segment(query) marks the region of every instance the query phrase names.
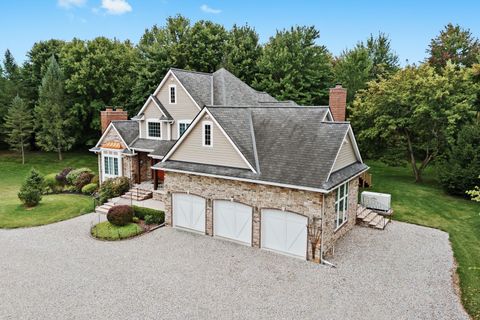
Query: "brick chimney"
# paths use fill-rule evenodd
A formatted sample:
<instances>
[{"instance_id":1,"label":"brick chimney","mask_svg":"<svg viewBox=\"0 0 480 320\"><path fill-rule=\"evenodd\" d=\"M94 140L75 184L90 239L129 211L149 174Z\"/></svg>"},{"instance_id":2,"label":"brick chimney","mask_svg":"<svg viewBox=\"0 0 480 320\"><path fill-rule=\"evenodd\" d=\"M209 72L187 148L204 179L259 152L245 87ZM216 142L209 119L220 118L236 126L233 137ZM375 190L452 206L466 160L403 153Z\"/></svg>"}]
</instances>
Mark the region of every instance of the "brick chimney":
<instances>
[{"instance_id":1,"label":"brick chimney","mask_svg":"<svg viewBox=\"0 0 480 320\"><path fill-rule=\"evenodd\" d=\"M111 121L116 120L128 120L128 113L121 108L116 108L118 109L114 110L110 107L111 108L106 108L106 110L105 111L101 111L101 124L102 134L106 130Z\"/></svg>"},{"instance_id":2,"label":"brick chimney","mask_svg":"<svg viewBox=\"0 0 480 320\"><path fill-rule=\"evenodd\" d=\"M329 104L330 110L335 121L345 121L346 117L346 111L347 91L341 84L337 84L335 87L330 89L329 94Z\"/></svg>"}]
</instances>

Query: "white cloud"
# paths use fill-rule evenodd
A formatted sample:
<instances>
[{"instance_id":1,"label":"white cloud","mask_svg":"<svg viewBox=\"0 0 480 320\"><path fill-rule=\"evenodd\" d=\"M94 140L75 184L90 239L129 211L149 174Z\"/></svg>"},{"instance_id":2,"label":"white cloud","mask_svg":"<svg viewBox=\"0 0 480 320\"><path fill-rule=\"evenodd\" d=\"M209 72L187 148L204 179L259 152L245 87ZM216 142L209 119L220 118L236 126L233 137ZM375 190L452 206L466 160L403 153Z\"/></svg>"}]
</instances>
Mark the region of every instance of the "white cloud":
<instances>
[{"instance_id":1,"label":"white cloud","mask_svg":"<svg viewBox=\"0 0 480 320\"><path fill-rule=\"evenodd\" d=\"M218 9L216 9L212 8L205 4L204 4L199 8L204 12L214 14L218 14L222 12L222 10Z\"/></svg>"},{"instance_id":2,"label":"white cloud","mask_svg":"<svg viewBox=\"0 0 480 320\"><path fill-rule=\"evenodd\" d=\"M119 15L132 11L132 8L130 4L125 0L102 0L102 2L101 7L106 10L107 15L108 14L115 15Z\"/></svg>"},{"instance_id":3,"label":"white cloud","mask_svg":"<svg viewBox=\"0 0 480 320\"><path fill-rule=\"evenodd\" d=\"M86 0L58 0L58 5L65 8L78 7L79 7L83 6L86 2Z\"/></svg>"}]
</instances>

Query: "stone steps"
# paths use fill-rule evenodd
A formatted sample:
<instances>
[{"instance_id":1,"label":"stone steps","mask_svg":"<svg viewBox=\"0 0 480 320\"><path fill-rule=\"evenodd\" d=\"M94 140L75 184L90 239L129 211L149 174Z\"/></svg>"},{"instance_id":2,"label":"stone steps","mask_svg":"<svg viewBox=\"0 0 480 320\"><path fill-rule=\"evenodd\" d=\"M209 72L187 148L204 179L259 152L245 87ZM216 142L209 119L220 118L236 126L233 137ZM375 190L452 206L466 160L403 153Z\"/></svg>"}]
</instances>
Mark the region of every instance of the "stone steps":
<instances>
[{"instance_id":1,"label":"stone steps","mask_svg":"<svg viewBox=\"0 0 480 320\"><path fill-rule=\"evenodd\" d=\"M390 219L372 210L366 208L360 205L358 205L357 210L357 222L361 225L381 230L385 229L386 225L390 222Z\"/></svg>"},{"instance_id":2,"label":"stone steps","mask_svg":"<svg viewBox=\"0 0 480 320\"><path fill-rule=\"evenodd\" d=\"M107 214L109 209L115 205L116 204L112 202L108 202L104 204L95 208L95 212L101 214Z\"/></svg>"},{"instance_id":3,"label":"stone steps","mask_svg":"<svg viewBox=\"0 0 480 320\"><path fill-rule=\"evenodd\" d=\"M127 192L121 196L121 198L128 199L136 200L137 201L142 201L147 199L152 198L152 191L138 188L133 187L135 188L132 188Z\"/></svg>"}]
</instances>

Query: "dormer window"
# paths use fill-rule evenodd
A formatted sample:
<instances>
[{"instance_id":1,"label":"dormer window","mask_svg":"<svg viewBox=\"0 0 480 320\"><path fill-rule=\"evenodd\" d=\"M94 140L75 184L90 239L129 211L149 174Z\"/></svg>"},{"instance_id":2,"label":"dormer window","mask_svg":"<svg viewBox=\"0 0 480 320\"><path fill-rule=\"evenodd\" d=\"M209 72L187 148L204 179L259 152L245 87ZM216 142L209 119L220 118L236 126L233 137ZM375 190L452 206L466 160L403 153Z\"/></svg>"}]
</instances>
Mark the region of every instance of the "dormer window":
<instances>
[{"instance_id":1,"label":"dormer window","mask_svg":"<svg viewBox=\"0 0 480 320\"><path fill-rule=\"evenodd\" d=\"M170 104L176 104L176 86L174 85L170 85L169 88L169 98Z\"/></svg>"},{"instance_id":2,"label":"dormer window","mask_svg":"<svg viewBox=\"0 0 480 320\"><path fill-rule=\"evenodd\" d=\"M147 120L147 138L156 139L161 139L161 122L154 120Z\"/></svg>"},{"instance_id":3,"label":"dormer window","mask_svg":"<svg viewBox=\"0 0 480 320\"><path fill-rule=\"evenodd\" d=\"M212 122L206 121L204 122L203 123L203 135L202 142L203 146L210 147L212 147Z\"/></svg>"}]
</instances>

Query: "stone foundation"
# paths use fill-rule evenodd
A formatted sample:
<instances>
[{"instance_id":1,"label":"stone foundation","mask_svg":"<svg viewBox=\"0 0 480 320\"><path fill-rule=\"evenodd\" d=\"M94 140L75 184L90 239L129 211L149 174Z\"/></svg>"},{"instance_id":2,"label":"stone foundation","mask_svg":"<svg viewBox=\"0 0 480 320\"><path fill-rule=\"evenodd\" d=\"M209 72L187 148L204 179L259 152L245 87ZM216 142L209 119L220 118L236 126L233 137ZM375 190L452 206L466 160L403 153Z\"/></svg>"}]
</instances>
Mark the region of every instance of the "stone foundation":
<instances>
[{"instance_id":1,"label":"stone foundation","mask_svg":"<svg viewBox=\"0 0 480 320\"><path fill-rule=\"evenodd\" d=\"M335 219L336 215L334 207L335 191L325 195L320 193L280 187L263 185L246 182L171 172L165 172L164 193L154 193L154 199L163 201L165 205L165 219L167 225L171 225L172 217L172 193L188 193L200 196L206 199L206 234L213 236L213 200L231 200L243 203L253 207L253 214L252 247L260 247L260 235L261 209L275 209L293 212L307 217L310 224L314 218L319 218L318 224L321 223L322 204L325 200L325 212L323 226L323 232L324 252L332 253L336 240L349 231L355 223L355 219L358 188L358 178L350 181L349 190L349 200L348 221L335 232ZM309 240L307 259L312 259L312 248ZM315 256L319 257L320 246L317 246Z\"/></svg>"}]
</instances>

